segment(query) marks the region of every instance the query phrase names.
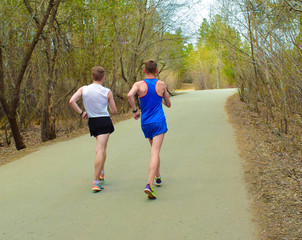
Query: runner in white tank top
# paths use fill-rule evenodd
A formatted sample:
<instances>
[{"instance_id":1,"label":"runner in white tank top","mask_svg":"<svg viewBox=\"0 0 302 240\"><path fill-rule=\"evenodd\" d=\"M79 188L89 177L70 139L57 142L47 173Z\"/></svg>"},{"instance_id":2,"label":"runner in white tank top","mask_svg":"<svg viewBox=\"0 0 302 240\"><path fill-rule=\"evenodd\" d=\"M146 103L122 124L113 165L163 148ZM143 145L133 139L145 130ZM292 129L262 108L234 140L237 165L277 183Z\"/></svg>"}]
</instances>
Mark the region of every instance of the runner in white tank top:
<instances>
[{"instance_id":1,"label":"runner in white tank top","mask_svg":"<svg viewBox=\"0 0 302 240\"><path fill-rule=\"evenodd\" d=\"M104 187L100 184L100 180L104 180L104 166L106 158L106 153L107 143L110 135L114 130L114 129L108 110L108 106L112 114L117 114L117 110L113 96L111 90L102 86L104 82L105 78L105 70L101 67L97 66L92 69L92 77L93 83L87 86L84 86L78 89L76 93L72 96L69 102L72 108L84 119L88 119L88 123L91 136L95 136L97 141L96 146L95 168L94 179L92 189L95 192L100 191ZM86 111L84 111L78 106L77 101L81 98L83 98L84 107Z\"/></svg>"}]
</instances>

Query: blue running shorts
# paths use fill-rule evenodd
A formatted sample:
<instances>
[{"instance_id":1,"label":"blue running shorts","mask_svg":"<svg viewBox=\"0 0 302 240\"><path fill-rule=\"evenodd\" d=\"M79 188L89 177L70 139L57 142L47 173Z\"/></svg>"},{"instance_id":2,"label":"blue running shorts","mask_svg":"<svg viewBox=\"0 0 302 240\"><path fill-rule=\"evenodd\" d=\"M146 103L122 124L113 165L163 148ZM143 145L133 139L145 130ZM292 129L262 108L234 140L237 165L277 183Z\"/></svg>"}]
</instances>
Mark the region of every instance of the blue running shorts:
<instances>
[{"instance_id":1,"label":"blue running shorts","mask_svg":"<svg viewBox=\"0 0 302 240\"><path fill-rule=\"evenodd\" d=\"M167 127L166 120L162 120L164 121L154 123L144 124L141 125L142 130L145 136L145 138L148 138L152 140L154 136L161 135L159 134L166 133L168 131Z\"/></svg>"}]
</instances>

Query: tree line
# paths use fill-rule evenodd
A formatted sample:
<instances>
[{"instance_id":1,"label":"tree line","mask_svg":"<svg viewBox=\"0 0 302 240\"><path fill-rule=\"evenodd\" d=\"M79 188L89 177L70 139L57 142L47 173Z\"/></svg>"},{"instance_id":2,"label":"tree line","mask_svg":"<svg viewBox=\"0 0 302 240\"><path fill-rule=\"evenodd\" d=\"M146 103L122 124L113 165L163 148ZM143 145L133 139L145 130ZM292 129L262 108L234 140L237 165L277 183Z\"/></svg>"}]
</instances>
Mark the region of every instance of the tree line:
<instances>
[{"instance_id":1,"label":"tree line","mask_svg":"<svg viewBox=\"0 0 302 240\"><path fill-rule=\"evenodd\" d=\"M241 100L245 102L249 108L259 113L267 124L275 128L280 136L295 132L295 126L302 126L302 93L301 47L302 35L302 3L297 0L215 0L215 12L200 25L196 44L190 43L190 39L184 36L180 28L175 27L176 15L184 5L175 0L116 0L112 1L100 0L89 1L77 0L73 1L51 0L44 1L12 0L0 1L0 129L1 133L0 144L5 145L10 144L11 134L18 150L26 147L21 133L33 124L40 126L42 142L54 139L59 129L73 130L82 121L74 122L74 113L66 104L70 96L79 86L91 83L90 72L93 65L102 65L107 71L106 86L113 90L120 112L128 112L128 105L125 99L126 94L134 82L143 78L142 71L143 61L149 58L157 60L159 64L159 77L172 89L180 87L181 83L192 83L199 89L238 87ZM293 134L299 141L301 135Z\"/></svg>"},{"instance_id":2,"label":"tree line","mask_svg":"<svg viewBox=\"0 0 302 240\"><path fill-rule=\"evenodd\" d=\"M199 31L197 47L192 49L187 56L191 66L187 72L187 79L194 81L202 88L224 87L235 83L239 90L241 100L245 102L250 109L260 114L262 120L275 130L278 135L285 136L289 133L294 137L293 141L301 142L301 135L298 131L302 125L302 38L302 1L293 0L218 0L216 13L210 20L204 19Z\"/></svg>"},{"instance_id":3,"label":"tree line","mask_svg":"<svg viewBox=\"0 0 302 240\"><path fill-rule=\"evenodd\" d=\"M156 1L148 0L120 0L108 1L104 0L88 1L79 0L73 1L52 0L42 1L15 0L9 1L5 0L0 2L0 116L0 130L2 134L1 144L10 144L11 134L18 150L23 149L26 145L22 137L22 132L32 124L40 125L42 142L56 138L56 132L59 127L70 129L74 128L74 123L71 119L74 114L67 106L68 97L81 85L85 85L91 83L90 74L91 68L95 65L102 65L107 70L107 79L106 86L112 89L118 103L120 112L127 111L128 107L125 103L125 94L136 80L142 78L142 68L144 60L150 58L156 59L160 65L159 74L163 80L179 68L180 59L183 54L184 40L180 30L176 31L171 27L173 21L172 17L179 6L176 1L171 5L171 1L161 0ZM167 79L169 87L173 88L177 81Z\"/></svg>"}]
</instances>

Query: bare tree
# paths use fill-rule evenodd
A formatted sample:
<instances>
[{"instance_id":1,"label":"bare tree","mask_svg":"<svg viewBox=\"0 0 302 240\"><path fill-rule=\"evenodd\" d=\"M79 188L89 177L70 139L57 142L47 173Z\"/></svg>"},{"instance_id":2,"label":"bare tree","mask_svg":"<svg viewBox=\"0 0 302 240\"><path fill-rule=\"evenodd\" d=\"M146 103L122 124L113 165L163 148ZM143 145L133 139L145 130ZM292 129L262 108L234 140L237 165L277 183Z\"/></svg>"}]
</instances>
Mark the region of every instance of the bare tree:
<instances>
[{"instance_id":1,"label":"bare tree","mask_svg":"<svg viewBox=\"0 0 302 240\"><path fill-rule=\"evenodd\" d=\"M21 69L17 70L18 74L14 80L13 86L9 86L12 90L13 98L10 103L9 98L7 95L7 88L5 82L5 74L6 68L3 64L3 49L5 49L7 55L9 55L9 49L6 49L3 45L3 39L0 39L1 48L0 49L0 99L1 103L9 121L13 135L16 147L19 150L25 148L26 146L23 141L18 124L17 119L17 108L19 103L20 97L20 92L21 86L25 72L29 63L34 50L38 42L49 17L52 9L54 5L55 0L49 0L47 8L44 13L42 20L33 37L28 47L26 47L24 55L21 61L20 68Z\"/></svg>"}]
</instances>

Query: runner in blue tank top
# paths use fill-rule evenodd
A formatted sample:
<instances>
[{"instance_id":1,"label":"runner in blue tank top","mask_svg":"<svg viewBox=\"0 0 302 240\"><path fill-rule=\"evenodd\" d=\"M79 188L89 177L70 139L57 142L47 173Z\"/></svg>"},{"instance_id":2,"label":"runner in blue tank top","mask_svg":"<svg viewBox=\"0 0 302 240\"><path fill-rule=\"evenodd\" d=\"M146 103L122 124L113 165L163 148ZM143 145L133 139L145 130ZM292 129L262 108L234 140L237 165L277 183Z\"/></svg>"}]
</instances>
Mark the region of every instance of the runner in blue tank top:
<instances>
[{"instance_id":1,"label":"runner in blue tank top","mask_svg":"<svg viewBox=\"0 0 302 240\"><path fill-rule=\"evenodd\" d=\"M164 136L167 131L167 127L165 115L163 110L162 103L169 108L171 104L165 83L156 78L157 72L158 74L157 63L153 60L149 60L145 62L144 74L146 74L146 78L142 81L136 82L128 94L128 99L131 106L136 120L140 117L140 114L136 106L134 97L137 93L140 100L141 107L141 124L142 130L145 136L149 141L151 145L151 156L149 168L149 174L148 183L146 186L144 191L150 199L157 199L153 187L154 182L156 186L160 186L163 183L160 175L160 159L159 154L163 142Z\"/></svg>"}]
</instances>

